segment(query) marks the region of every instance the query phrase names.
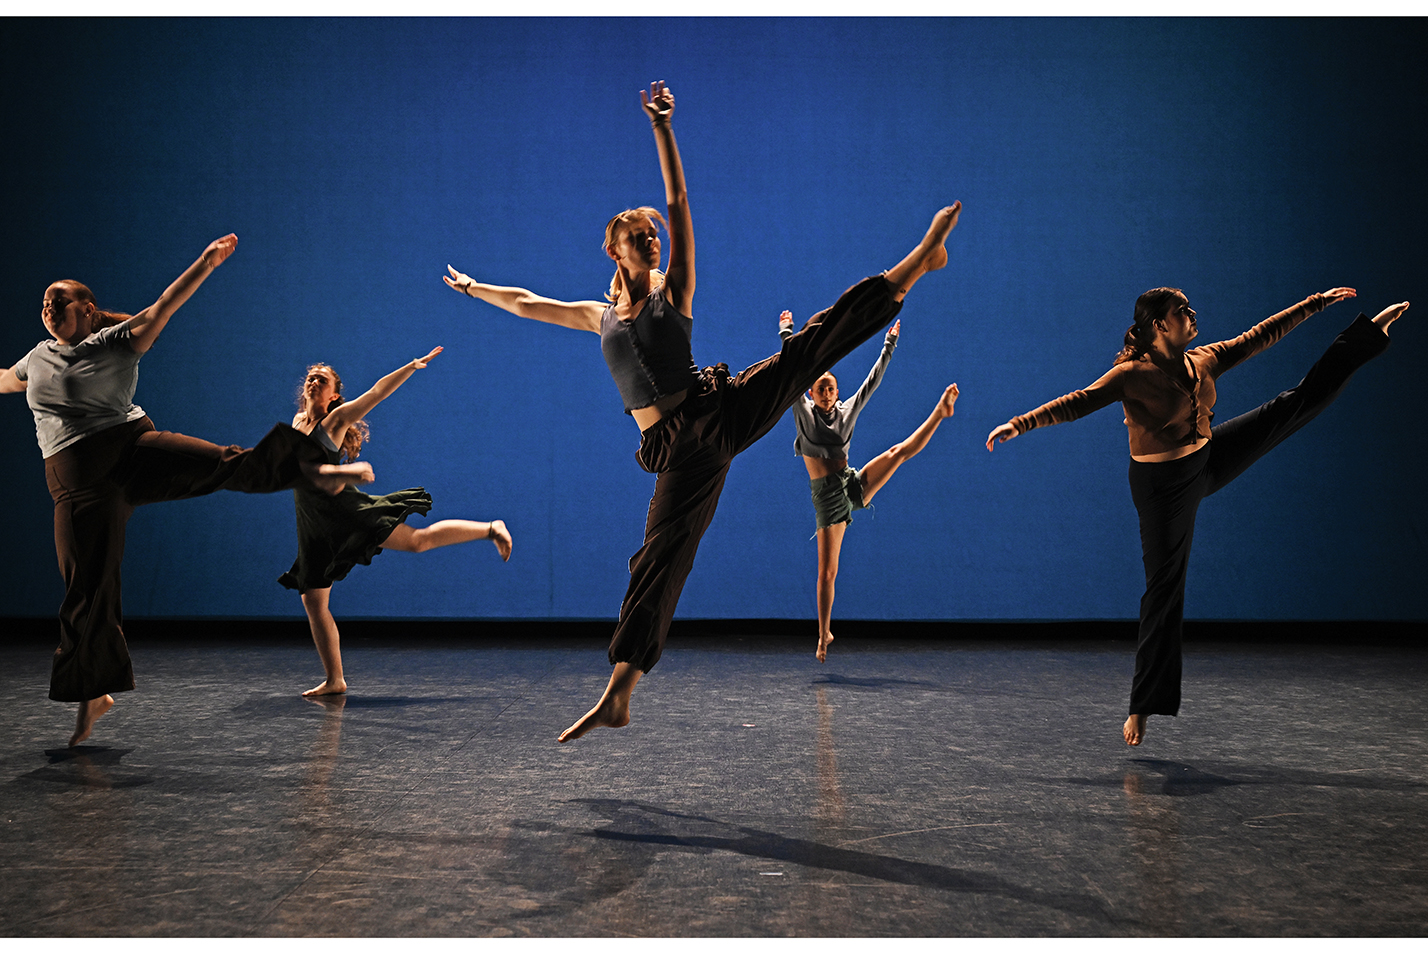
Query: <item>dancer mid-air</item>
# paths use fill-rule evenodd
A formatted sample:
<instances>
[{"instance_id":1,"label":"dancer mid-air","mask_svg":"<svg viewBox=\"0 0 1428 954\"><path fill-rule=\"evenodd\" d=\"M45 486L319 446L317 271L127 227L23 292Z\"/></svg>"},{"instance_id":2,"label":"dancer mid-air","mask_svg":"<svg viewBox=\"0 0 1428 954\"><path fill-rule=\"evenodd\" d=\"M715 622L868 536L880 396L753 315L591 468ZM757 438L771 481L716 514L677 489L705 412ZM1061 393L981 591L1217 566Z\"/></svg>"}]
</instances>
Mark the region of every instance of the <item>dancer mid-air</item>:
<instances>
[{"instance_id":1,"label":"dancer mid-air","mask_svg":"<svg viewBox=\"0 0 1428 954\"><path fill-rule=\"evenodd\" d=\"M478 540L492 540L503 560L509 560L513 541L502 520L483 522L448 518L416 530L404 522L412 513L427 514L433 501L423 488L413 488L375 497L349 487L337 495L320 494L300 487L294 489L299 553L291 569L279 578L280 584L299 591L325 675L324 682L302 694L308 697L347 692L337 625L329 609L330 588L358 563L366 565L383 549L417 552ZM367 413L443 350L439 347L378 380L372 388L351 402L344 401L340 376L327 364L310 365L298 396L299 412L294 416L293 427L316 438L331 464L354 461L369 433L364 420Z\"/></svg>"},{"instance_id":2,"label":"dancer mid-air","mask_svg":"<svg viewBox=\"0 0 1428 954\"><path fill-rule=\"evenodd\" d=\"M642 432L637 459L645 470L658 475L648 511L644 544L630 561L631 578L608 654L614 670L598 703L560 735L560 741L576 738L595 728L628 725L630 696L638 681L659 659L680 592L692 567L698 545L711 520L732 459L768 432L818 376L895 318L905 294L922 275L946 265L945 241L960 215L960 202L938 211L924 237L904 259L888 271L860 281L783 343L782 351L732 376L722 364L699 370L692 360L691 344L695 263L693 232L684 174L671 125L675 97L661 81L640 97L652 126L665 188L670 249L668 269L661 273L660 212L647 206L618 213L606 226L605 251L617 266L606 301L556 301L520 288L479 283L452 268L445 282L453 288L523 317L599 334L601 348L626 408Z\"/></svg>"},{"instance_id":3,"label":"dancer mid-air","mask_svg":"<svg viewBox=\"0 0 1428 954\"><path fill-rule=\"evenodd\" d=\"M1135 303L1134 320L1111 370L1085 389L1071 392L995 428L987 438L987 450L1034 428L1075 420L1119 400L1129 429L1131 494L1139 516L1146 586L1140 608L1140 628L1128 717L1122 731L1127 745L1140 745L1150 714L1177 714L1180 701L1184 592L1196 512L1202 499L1218 491L1333 402L1356 370L1388 347L1387 327L1408 308L1408 301L1387 307L1371 320L1361 313L1333 342L1300 383L1257 408L1211 428L1218 376L1272 345L1310 315L1356 294L1353 288L1338 287L1310 297L1232 339L1185 350L1198 333L1196 314L1179 288L1158 288L1145 292Z\"/></svg>"},{"instance_id":4,"label":"dancer mid-air","mask_svg":"<svg viewBox=\"0 0 1428 954\"><path fill-rule=\"evenodd\" d=\"M158 430L134 400L140 362L175 312L236 248L237 238L231 234L212 242L154 303L133 316L100 310L90 289L73 279L54 282L44 292L41 321L53 340L41 342L12 368L0 371L0 393L25 393L34 417L48 483L55 505L55 544L66 591L60 610L60 644L53 657L50 699L80 703L70 746L87 739L95 721L115 705L111 693L134 689L133 669L122 629L121 574L126 524L136 505L207 495L220 489L265 494L305 484L335 494L348 484L373 479L369 465L329 465L308 439L286 425L278 425L252 450Z\"/></svg>"},{"instance_id":5,"label":"dancer mid-air","mask_svg":"<svg viewBox=\"0 0 1428 954\"><path fill-rule=\"evenodd\" d=\"M797 431L795 453L802 456L809 475L812 500L815 513L818 561L817 602L819 631L816 658L825 662L828 645L832 642L831 615L842 542L854 510L865 508L897 469L923 449L944 419L953 415L958 392L956 383L948 386L930 415L911 435L856 470L849 466L849 451L856 420L882 379L896 347L900 328L900 320L886 332L883 348L868 376L850 399L840 402L837 378L828 371L815 381L810 391L795 401L793 408ZM794 333L792 313L785 311L780 316L780 336L786 340Z\"/></svg>"}]
</instances>

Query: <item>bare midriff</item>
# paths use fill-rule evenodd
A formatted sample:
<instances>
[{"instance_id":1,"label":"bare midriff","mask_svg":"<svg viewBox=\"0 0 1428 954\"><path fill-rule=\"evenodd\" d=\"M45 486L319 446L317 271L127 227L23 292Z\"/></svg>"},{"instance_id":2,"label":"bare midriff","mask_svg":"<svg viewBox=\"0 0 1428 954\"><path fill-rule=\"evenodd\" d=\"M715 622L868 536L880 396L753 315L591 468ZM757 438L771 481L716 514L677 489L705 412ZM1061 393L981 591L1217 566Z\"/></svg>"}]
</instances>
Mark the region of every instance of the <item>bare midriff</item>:
<instances>
[{"instance_id":1,"label":"bare midriff","mask_svg":"<svg viewBox=\"0 0 1428 954\"><path fill-rule=\"evenodd\" d=\"M1209 442L1209 438L1199 438L1195 443L1163 452L1149 455L1131 455L1133 460L1144 463L1154 463L1172 461L1188 456L1196 452L1202 448Z\"/></svg>"},{"instance_id":2,"label":"bare midriff","mask_svg":"<svg viewBox=\"0 0 1428 954\"><path fill-rule=\"evenodd\" d=\"M804 456L803 459L811 480L821 479L842 472L848 465L847 458L827 458Z\"/></svg>"},{"instance_id":3,"label":"bare midriff","mask_svg":"<svg viewBox=\"0 0 1428 954\"><path fill-rule=\"evenodd\" d=\"M687 389L658 399L655 403L649 406L632 410L631 414L642 433L659 422L683 402L687 394Z\"/></svg>"}]
</instances>

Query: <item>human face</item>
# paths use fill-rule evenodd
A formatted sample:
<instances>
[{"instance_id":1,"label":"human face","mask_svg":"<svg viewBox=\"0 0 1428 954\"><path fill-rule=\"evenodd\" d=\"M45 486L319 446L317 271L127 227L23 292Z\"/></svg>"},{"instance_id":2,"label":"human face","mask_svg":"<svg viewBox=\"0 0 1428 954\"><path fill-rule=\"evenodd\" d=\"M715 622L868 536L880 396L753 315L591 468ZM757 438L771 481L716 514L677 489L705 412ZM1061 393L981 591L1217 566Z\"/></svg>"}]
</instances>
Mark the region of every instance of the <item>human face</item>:
<instances>
[{"instance_id":1,"label":"human face","mask_svg":"<svg viewBox=\"0 0 1428 954\"><path fill-rule=\"evenodd\" d=\"M1186 298L1180 296L1169 308L1165 316L1157 322L1159 329L1164 336L1167 344L1181 350L1198 335L1198 329L1195 311L1190 307Z\"/></svg>"},{"instance_id":2,"label":"human face","mask_svg":"<svg viewBox=\"0 0 1428 954\"><path fill-rule=\"evenodd\" d=\"M304 394L310 412L319 418L325 416L330 405L339 394L333 372L325 368L318 367L311 370L305 379Z\"/></svg>"},{"instance_id":3,"label":"human face","mask_svg":"<svg viewBox=\"0 0 1428 954\"><path fill-rule=\"evenodd\" d=\"M610 252L612 258L631 272L649 271L660 267L662 250L656 224L651 219L644 219L630 224L619 231L614 247Z\"/></svg>"},{"instance_id":4,"label":"human face","mask_svg":"<svg viewBox=\"0 0 1428 954\"><path fill-rule=\"evenodd\" d=\"M814 385L810 392L814 405L826 412L832 411L838 400L839 393L836 378L830 374L825 374L814 383Z\"/></svg>"},{"instance_id":5,"label":"human face","mask_svg":"<svg viewBox=\"0 0 1428 954\"><path fill-rule=\"evenodd\" d=\"M81 341L91 333L93 303L77 301L73 296L72 289L62 284L55 284L46 289L42 304L42 323L50 335L62 344L69 345Z\"/></svg>"}]
</instances>

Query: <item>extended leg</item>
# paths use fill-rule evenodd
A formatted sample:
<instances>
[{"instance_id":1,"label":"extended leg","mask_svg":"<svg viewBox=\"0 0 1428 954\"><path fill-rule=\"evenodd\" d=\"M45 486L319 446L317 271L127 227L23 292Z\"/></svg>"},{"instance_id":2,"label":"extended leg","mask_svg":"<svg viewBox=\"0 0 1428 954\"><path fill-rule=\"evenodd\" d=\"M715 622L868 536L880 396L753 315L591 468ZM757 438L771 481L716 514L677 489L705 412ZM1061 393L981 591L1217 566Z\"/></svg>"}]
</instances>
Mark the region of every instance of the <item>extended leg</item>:
<instances>
[{"instance_id":1,"label":"extended leg","mask_svg":"<svg viewBox=\"0 0 1428 954\"><path fill-rule=\"evenodd\" d=\"M1338 335L1301 381L1264 404L1212 429L1209 494L1218 491L1246 471L1249 467L1332 404L1358 369L1388 348L1389 340L1376 319L1372 320L1361 314L1351 325Z\"/></svg>"},{"instance_id":2,"label":"extended leg","mask_svg":"<svg viewBox=\"0 0 1428 954\"><path fill-rule=\"evenodd\" d=\"M886 273L886 277L897 289L895 296L897 301L901 301L917 280L926 273L940 269L945 266L948 258L945 246L946 239L955 226L960 215L961 203L957 202L939 211L921 242L900 262Z\"/></svg>"},{"instance_id":3,"label":"extended leg","mask_svg":"<svg viewBox=\"0 0 1428 954\"><path fill-rule=\"evenodd\" d=\"M403 523L398 525L382 543L383 548L418 553L445 546L480 540L491 540L504 560L509 560L512 549L512 538L503 521L481 522L447 518L423 528L413 528Z\"/></svg>"},{"instance_id":4,"label":"extended leg","mask_svg":"<svg viewBox=\"0 0 1428 954\"><path fill-rule=\"evenodd\" d=\"M915 456L926 446L942 421L953 414L959 391L955 383L948 386L931 414L909 437L867 463L863 469L863 500L866 505L901 465Z\"/></svg>"},{"instance_id":5,"label":"extended leg","mask_svg":"<svg viewBox=\"0 0 1428 954\"><path fill-rule=\"evenodd\" d=\"M329 610L330 587L304 591L300 596L309 620L314 643L327 676L321 684L301 694L305 696L315 696L341 694L347 691L340 650L340 637L337 625Z\"/></svg>"},{"instance_id":6,"label":"extended leg","mask_svg":"<svg viewBox=\"0 0 1428 954\"><path fill-rule=\"evenodd\" d=\"M828 647L834 639L831 629L831 612L834 599L835 587L842 542L849 523L843 522L817 529L816 534L818 557L817 602L818 606L818 644L815 656L819 662L825 662Z\"/></svg>"}]
</instances>

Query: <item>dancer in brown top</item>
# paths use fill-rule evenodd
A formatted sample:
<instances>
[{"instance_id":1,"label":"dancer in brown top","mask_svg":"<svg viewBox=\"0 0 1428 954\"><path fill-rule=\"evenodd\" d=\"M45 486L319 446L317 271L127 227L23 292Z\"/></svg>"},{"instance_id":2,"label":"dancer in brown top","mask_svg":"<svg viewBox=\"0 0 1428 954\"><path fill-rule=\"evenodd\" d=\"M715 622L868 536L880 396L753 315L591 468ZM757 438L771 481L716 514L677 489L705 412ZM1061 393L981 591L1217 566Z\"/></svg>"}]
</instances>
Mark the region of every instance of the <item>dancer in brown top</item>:
<instances>
[{"instance_id":1,"label":"dancer in brown top","mask_svg":"<svg viewBox=\"0 0 1428 954\"><path fill-rule=\"evenodd\" d=\"M1133 323L1111 370L1084 390L1074 391L995 428L988 437L987 449L1035 428L1073 420L1120 400L1129 431L1131 492L1139 516L1146 584L1141 606L1135 673L1123 738L1128 745L1140 745L1150 714L1177 714L1180 701L1182 631L1185 582L1197 508L1201 500L1219 490L1334 401L1355 371L1388 347L1387 329L1408 307L1408 301L1387 307L1371 320L1362 314L1338 336L1299 384L1252 411L1212 428L1216 377L1276 342L1310 315L1357 293L1341 286L1312 296L1230 340L1185 350L1198 333L1196 314L1179 288L1150 289L1137 300Z\"/></svg>"},{"instance_id":2,"label":"dancer in brown top","mask_svg":"<svg viewBox=\"0 0 1428 954\"><path fill-rule=\"evenodd\" d=\"M699 541L711 521L732 459L774 427L787 409L825 371L896 317L905 294L920 277L947 264L945 242L960 215L960 202L939 211L919 244L892 269L857 283L785 341L780 352L732 376L725 365L695 368L690 347L695 269L693 230L683 170L672 129L673 93L660 81L640 97L652 126L665 188L671 247L667 271L661 272L660 213L651 206L628 210L614 217L606 227L605 251L617 266L606 301L557 301L520 288L483 284L452 268L444 280L452 288L523 317L599 334L603 353L628 412L642 432L637 459L645 470L658 475L647 517L644 545L630 561L631 579L608 655L615 669L599 702L559 736L561 741L577 738L596 727L621 727L630 723L629 702L636 683L658 661L681 590L692 567Z\"/></svg>"}]
</instances>

